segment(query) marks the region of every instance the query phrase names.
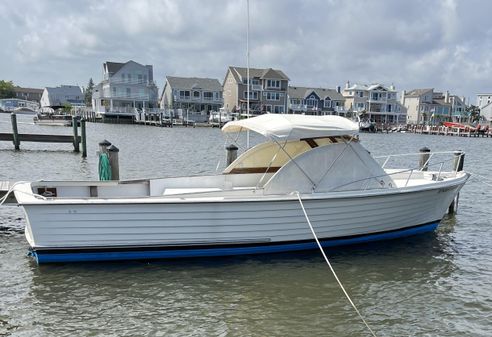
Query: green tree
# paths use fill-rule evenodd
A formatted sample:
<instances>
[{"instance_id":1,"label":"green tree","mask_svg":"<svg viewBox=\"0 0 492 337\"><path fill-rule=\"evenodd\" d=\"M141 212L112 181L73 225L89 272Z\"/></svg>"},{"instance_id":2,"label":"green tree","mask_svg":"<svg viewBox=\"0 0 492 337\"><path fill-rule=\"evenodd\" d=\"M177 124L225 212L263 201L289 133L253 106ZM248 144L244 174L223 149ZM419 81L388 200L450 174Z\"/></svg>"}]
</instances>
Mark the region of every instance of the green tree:
<instances>
[{"instance_id":1,"label":"green tree","mask_svg":"<svg viewBox=\"0 0 492 337\"><path fill-rule=\"evenodd\" d=\"M65 103L64 102L63 107L62 109L63 113L67 114L71 112L72 106L70 103Z\"/></svg>"},{"instance_id":2,"label":"green tree","mask_svg":"<svg viewBox=\"0 0 492 337\"><path fill-rule=\"evenodd\" d=\"M91 77L90 79L87 86L85 90L85 96L84 98L86 107L87 106L91 106L92 102L92 96L94 87L94 83Z\"/></svg>"},{"instance_id":3,"label":"green tree","mask_svg":"<svg viewBox=\"0 0 492 337\"><path fill-rule=\"evenodd\" d=\"M473 105L471 105L467 107L466 110L468 114L470 124L471 123L478 122L480 118L480 110L477 106Z\"/></svg>"},{"instance_id":4,"label":"green tree","mask_svg":"<svg viewBox=\"0 0 492 337\"><path fill-rule=\"evenodd\" d=\"M13 82L11 81L0 80L0 99L5 98L13 98L15 97L15 93L14 86Z\"/></svg>"}]
</instances>

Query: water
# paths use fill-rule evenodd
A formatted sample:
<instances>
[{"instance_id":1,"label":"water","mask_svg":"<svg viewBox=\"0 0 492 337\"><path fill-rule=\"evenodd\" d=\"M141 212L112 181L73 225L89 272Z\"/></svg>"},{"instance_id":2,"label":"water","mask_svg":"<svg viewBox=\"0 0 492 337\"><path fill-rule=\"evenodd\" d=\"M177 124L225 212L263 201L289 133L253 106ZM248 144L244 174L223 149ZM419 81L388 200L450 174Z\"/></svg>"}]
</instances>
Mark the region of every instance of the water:
<instances>
[{"instance_id":1,"label":"water","mask_svg":"<svg viewBox=\"0 0 492 337\"><path fill-rule=\"evenodd\" d=\"M46 265L38 266L26 254L28 246L23 234L24 221L22 209L12 206L0 208L0 336L322 336L369 336L338 287L319 252L198 260ZM348 291L378 336L492 336L492 227L491 188L472 178L462 190L458 215L446 217L436 233L407 239L326 251ZM72 153L70 144L22 143L20 152L14 152L10 143L0 142L1 180L66 179L97 179L97 142L106 138L120 148L120 167L122 179L212 173L223 167L224 139L217 128L162 128L127 125L109 125L88 123L88 159ZM459 149L466 151L465 168L474 173L490 177L492 139L461 138L404 134L362 134L361 141L375 155L416 151L425 145L436 151ZM30 125L30 117L19 117L19 132L71 134L69 128ZM0 132L10 131L9 115L0 115Z\"/></svg>"}]
</instances>

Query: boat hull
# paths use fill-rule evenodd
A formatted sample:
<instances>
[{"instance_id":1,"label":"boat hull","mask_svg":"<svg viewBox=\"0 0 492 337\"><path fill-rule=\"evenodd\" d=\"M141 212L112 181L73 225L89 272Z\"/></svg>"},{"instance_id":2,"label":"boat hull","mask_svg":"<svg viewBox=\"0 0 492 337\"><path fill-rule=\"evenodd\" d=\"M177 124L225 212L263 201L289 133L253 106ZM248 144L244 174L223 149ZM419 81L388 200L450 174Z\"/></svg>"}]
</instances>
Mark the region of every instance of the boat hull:
<instances>
[{"instance_id":1,"label":"boat hull","mask_svg":"<svg viewBox=\"0 0 492 337\"><path fill-rule=\"evenodd\" d=\"M191 247L187 246L165 247L129 247L104 249L98 248L91 249L45 250L38 250L32 249L30 253L38 263L86 262L97 261L145 260L160 259L198 258L207 257L219 257L243 255L265 254L300 251L319 249L314 239L305 241L256 244L220 245ZM439 226L439 221L393 231L364 235L327 239L323 239L319 242L325 248L360 244L384 240L388 240L412 236L434 231Z\"/></svg>"},{"instance_id":2,"label":"boat hull","mask_svg":"<svg viewBox=\"0 0 492 337\"><path fill-rule=\"evenodd\" d=\"M24 205L28 222L26 236L39 263L52 262L151 259L271 253L312 249L316 246L298 200L294 195L286 199L259 198L255 200L162 200L151 203L118 201L113 203L96 202L83 204L69 203ZM303 196L303 203L317 235L326 247L389 239L417 234L434 230L466 179L450 184L436 184L435 188L386 191L369 191L355 195L348 193L329 193L321 197Z\"/></svg>"}]
</instances>

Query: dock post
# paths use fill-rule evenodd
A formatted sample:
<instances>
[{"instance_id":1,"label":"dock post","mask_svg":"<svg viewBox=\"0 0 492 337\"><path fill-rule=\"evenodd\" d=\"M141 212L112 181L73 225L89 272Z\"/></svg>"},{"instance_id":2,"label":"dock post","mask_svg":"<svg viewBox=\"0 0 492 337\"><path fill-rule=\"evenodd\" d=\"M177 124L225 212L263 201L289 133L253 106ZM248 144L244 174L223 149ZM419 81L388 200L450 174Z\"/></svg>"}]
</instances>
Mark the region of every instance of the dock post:
<instances>
[{"instance_id":1,"label":"dock post","mask_svg":"<svg viewBox=\"0 0 492 337\"><path fill-rule=\"evenodd\" d=\"M428 148L426 147L419 149L420 154L419 165L420 170L423 171L427 171L428 169L428 163L430 156L430 152L432 151Z\"/></svg>"},{"instance_id":2,"label":"dock post","mask_svg":"<svg viewBox=\"0 0 492 337\"><path fill-rule=\"evenodd\" d=\"M17 118L15 113L13 111L11 114L11 120L13 135L13 142L15 150L20 150L20 141L18 133L17 122Z\"/></svg>"},{"instance_id":3,"label":"dock post","mask_svg":"<svg viewBox=\"0 0 492 337\"><path fill-rule=\"evenodd\" d=\"M81 125L81 133L82 151L82 157L85 158L87 157L87 149L86 130L86 119L83 119L80 121Z\"/></svg>"},{"instance_id":4,"label":"dock post","mask_svg":"<svg viewBox=\"0 0 492 337\"><path fill-rule=\"evenodd\" d=\"M112 180L119 180L119 150L116 146L112 145L108 147L108 149L109 159L111 168L111 172Z\"/></svg>"},{"instance_id":5,"label":"dock post","mask_svg":"<svg viewBox=\"0 0 492 337\"><path fill-rule=\"evenodd\" d=\"M79 144L78 131L78 118L75 116L73 116L72 119L73 134L73 138L74 152L80 152Z\"/></svg>"},{"instance_id":6,"label":"dock post","mask_svg":"<svg viewBox=\"0 0 492 337\"><path fill-rule=\"evenodd\" d=\"M230 145L226 147L227 155L227 159L226 166L229 166L232 162L236 160L238 147L233 144L230 144Z\"/></svg>"},{"instance_id":7,"label":"dock post","mask_svg":"<svg viewBox=\"0 0 492 337\"><path fill-rule=\"evenodd\" d=\"M463 151L457 151L455 152L454 153L454 170L457 172L463 171L464 163L464 157L465 155ZM459 193L458 193L450 205L448 209L448 214L455 214L458 208L459 197Z\"/></svg>"}]
</instances>

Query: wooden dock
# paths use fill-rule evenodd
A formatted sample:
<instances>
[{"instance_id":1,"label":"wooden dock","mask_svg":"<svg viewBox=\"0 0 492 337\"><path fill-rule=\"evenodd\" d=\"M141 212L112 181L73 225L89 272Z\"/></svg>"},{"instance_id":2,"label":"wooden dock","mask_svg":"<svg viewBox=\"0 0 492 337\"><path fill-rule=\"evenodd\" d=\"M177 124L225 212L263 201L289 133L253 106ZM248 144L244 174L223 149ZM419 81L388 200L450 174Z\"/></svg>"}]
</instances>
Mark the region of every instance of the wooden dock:
<instances>
[{"instance_id":1,"label":"wooden dock","mask_svg":"<svg viewBox=\"0 0 492 337\"><path fill-rule=\"evenodd\" d=\"M480 129L464 128L440 126L418 125L411 125L407 127L407 131L413 133L417 134L440 135L448 136L467 137L492 137L492 129Z\"/></svg>"},{"instance_id":2,"label":"wooden dock","mask_svg":"<svg viewBox=\"0 0 492 337\"><path fill-rule=\"evenodd\" d=\"M79 117L72 117L72 124L73 134L71 135L34 134L24 134L18 132L17 118L15 113L11 114L12 133L0 133L0 141L12 141L15 150L20 150L20 146L21 142L65 143L72 143L74 147L74 152L80 152L80 147L82 147L82 157L87 157L86 120L82 118L79 123ZM78 133L78 126L80 123L80 137Z\"/></svg>"}]
</instances>

